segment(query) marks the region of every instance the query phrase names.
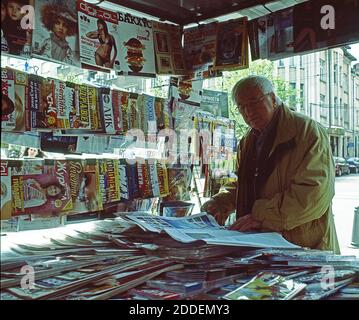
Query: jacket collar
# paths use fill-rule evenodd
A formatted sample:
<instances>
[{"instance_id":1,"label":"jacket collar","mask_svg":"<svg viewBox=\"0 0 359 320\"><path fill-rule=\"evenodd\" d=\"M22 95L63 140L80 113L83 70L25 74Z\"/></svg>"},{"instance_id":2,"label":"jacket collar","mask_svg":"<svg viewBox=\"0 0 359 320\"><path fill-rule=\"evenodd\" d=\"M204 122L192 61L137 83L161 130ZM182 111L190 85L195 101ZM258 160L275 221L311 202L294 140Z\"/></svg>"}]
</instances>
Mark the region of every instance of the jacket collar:
<instances>
[{"instance_id":1,"label":"jacket collar","mask_svg":"<svg viewBox=\"0 0 359 320\"><path fill-rule=\"evenodd\" d=\"M295 138L297 131L296 126L295 126L293 121L292 120L294 119L293 112L287 107L283 104L277 107L279 108L278 113L279 113L277 119L277 130L275 140L274 140L272 148L269 154L269 157L279 145L287 143Z\"/></svg>"}]
</instances>

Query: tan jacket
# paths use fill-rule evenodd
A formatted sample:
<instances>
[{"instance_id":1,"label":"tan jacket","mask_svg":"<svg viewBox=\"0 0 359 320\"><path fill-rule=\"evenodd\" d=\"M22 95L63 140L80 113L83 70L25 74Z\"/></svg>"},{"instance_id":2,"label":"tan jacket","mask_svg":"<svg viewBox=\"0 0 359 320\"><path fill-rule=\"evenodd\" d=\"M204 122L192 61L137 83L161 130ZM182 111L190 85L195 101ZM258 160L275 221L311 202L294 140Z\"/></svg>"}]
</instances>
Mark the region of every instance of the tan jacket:
<instances>
[{"instance_id":1,"label":"tan jacket","mask_svg":"<svg viewBox=\"0 0 359 320\"><path fill-rule=\"evenodd\" d=\"M276 163L273 171L267 180L252 208L252 214L255 219L262 222L262 231L275 231L281 233L290 242L313 249L332 250L336 253L340 253L334 222L331 203L334 194L335 170L327 132L319 123L305 116L292 111L283 105L279 108L277 133L269 156L281 145L290 141L294 143L294 147L282 154ZM212 197L229 211L237 210L242 196L235 183L227 187L225 191ZM237 156L239 164L241 158L245 157L248 146L248 134L241 141Z\"/></svg>"}]
</instances>

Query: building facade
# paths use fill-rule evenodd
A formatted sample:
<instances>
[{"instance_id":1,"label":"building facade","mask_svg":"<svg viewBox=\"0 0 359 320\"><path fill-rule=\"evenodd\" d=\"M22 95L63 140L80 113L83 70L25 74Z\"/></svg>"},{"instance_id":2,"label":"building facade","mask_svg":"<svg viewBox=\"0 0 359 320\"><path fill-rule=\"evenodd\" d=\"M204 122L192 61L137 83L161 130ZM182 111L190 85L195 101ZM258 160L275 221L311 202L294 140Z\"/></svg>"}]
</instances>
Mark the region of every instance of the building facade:
<instances>
[{"instance_id":1,"label":"building facade","mask_svg":"<svg viewBox=\"0 0 359 320\"><path fill-rule=\"evenodd\" d=\"M275 76L284 80L295 90L297 96L287 102L298 111L307 115L319 122L327 128L330 138L330 142L332 147L333 155L343 157L350 157L354 156L359 157L359 63L355 64L356 60L348 51L348 47L342 47L278 60L274 62L274 70Z\"/></svg>"}]
</instances>

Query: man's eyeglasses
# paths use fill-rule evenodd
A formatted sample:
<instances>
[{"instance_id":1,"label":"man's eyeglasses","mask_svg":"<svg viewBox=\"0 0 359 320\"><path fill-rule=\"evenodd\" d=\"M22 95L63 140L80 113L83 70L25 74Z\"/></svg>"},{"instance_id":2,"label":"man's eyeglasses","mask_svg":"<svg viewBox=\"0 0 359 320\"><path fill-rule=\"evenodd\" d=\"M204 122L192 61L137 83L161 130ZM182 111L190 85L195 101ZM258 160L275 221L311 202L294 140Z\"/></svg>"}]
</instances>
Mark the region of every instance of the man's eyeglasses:
<instances>
[{"instance_id":1,"label":"man's eyeglasses","mask_svg":"<svg viewBox=\"0 0 359 320\"><path fill-rule=\"evenodd\" d=\"M266 96L270 94L271 93L267 93L263 95L263 96L256 100L251 101L245 104L237 104L237 106L240 112L243 113L249 106L253 108L254 107L256 106L265 99Z\"/></svg>"}]
</instances>

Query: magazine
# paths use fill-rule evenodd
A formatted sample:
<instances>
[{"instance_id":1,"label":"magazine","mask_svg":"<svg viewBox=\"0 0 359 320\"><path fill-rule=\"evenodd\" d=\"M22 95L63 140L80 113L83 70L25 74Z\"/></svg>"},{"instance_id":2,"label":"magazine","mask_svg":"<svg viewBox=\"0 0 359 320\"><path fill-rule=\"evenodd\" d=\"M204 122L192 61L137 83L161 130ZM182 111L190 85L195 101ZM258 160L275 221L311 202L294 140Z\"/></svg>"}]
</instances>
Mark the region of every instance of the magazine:
<instances>
[{"instance_id":1,"label":"magazine","mask_svg":"<svg viewBox=\"0 0 359 320\"><path fill-rule=\"evenodd\" d=\"M217 34L216 54L215 59L214 68L219 69L233 69L244 68L248 67L247 23L247 17L242 18L223 22L218 25Z\"/></svg>"},{"instance_id":2,"label":"magazine","mask_svg":"<svg viewBox=\"0 0 359 320\"><path fill-rule=\"evenodd\" d=\"M44 171L42 174L20 175L13 175L11 179L13 214L15 216L24 214L37 213L45 215L57 214L72 209L72 203L70 191L69 176L68 166L66 160L55 160L53 164L44 165Z\"/></svg>"},{"instance_id":3,"label":"magazine","mask_svg":"<svg viewBox=\"0 0 359 320\"><path fill-rule=\"evenodd\" d=\"M12 209L12 200L11 179L11 171L8 165L8 161L2 160L1 161L0 167L1 189L1 220L8 219L12 218L11 217Z\"/></svg>"},{"instance_id":4,"label":"magazine","mask_svg":"<svg viewBox=\"0 0 359 320\"><path fill-rule=\"evenodd\" d=\"M199 72L205 77L213 67L215 59L216 54L217 32L218 23L214 22L196 27L185 29L184 34L184 55L186 67L188 71L198 73Z\"/></svg>"},{"instance_id":5,"label":"magazine","mask_svg":"<svg viewBox=\"0 0 359 320\"><path fill-rule=\"evenodd\" d=\"M51 61L58 62L73 66L80 66L79 53L78 20L76 2L76 0L71 0L66 2L55 0L35 0L35 26L32 38L32 54L36 57L43 59L48 59Z\"/></svg>"},{"instance_id":6,"label":"magazine","mask_svg":"<svg viewBox=\"0 0 359 320\"><path fill-rule=\"evenodd\" d=\"M13 1L5 1L1 3L1 52L17 56L29 57L31 53L31 40L34 26L33 26L31 21L25 24L25 29L21 22L25 16L29 14L29 10L24 9L22 13L21 11L24 6L34 6L34 0L15 0Z\"/></svg>"},{"instance_id":7,"label":"magazine","mask_svg":"<svg viewBox=\"0 0 359 320\"><path fill-rule=\"evenodd\" d=\"M82 67L86 67L92 69L108 72L109 68L120 72L120 55L122 46L119 41L120 37L118 15L117 13L89 4L84 1L77 1L78 15L78 21L80 44L80 58Z\"/></svg>"},{"instance_id":8,"label":"magazine","mask_svg":"<svg viewBox=\"0 0 359 320\"><path fill-rule=\"evenodd\" d=\"M204 89L203 88L201 97L200 108L201 110L209 112L215 116L219 116L228 118L229 116L228 105L228 93L226 92L215 91L211 90Z\"/></svg>"},{"instance_id":9,"label":"magazine","mask_svg":"<svg viewBox=\"0 0 359 320\"><path fill-rule=\"evenodd\" d=\"M181 34L180 27L176 25L152 21L153 29L154 41L156 57L157 74L169 74L180 75L185 73L185 69L183 55L183 51L181 41Z\"/></svg>"},{"instance_id":10,"label":"magazine","mask_svg":"<svg viewBox=\"0 0 359 320\"><path fill-rule=\"evenodd\" d=\"M16 113L15 79L15 74L14 70L6 68L1 68L1 98L2 102L1 103L1 129L11 131L15 129L16 125Z\"/></svg>"},{"instance_id":11,"label":"magazine","mask_svg":"<svg viewBox=\"0 0 359 320\"><path fill-rule=\"evenodd\" d=\"M289 300L293 298L303 290L306 286L305 284L289 279L289 280L284 277L275 274L269 273L259 273L250 281L231 292L223 296L224 299L231 300Z\"/></svg>"},{"instance_id":12,"label":"magazine","mask_svg":"<svg viewBox=\"0 0 359 320\"><path fill-rule=\"evenodd\" d=\"M119 34L119 45L121 48L120 62L121 66L121 74L126 74L147 77L155 77L156 73L155 59L153 37L152 22L145 18L134 16L129 13L118 12L120 33Z\"/></svg>"}]
</instances>

